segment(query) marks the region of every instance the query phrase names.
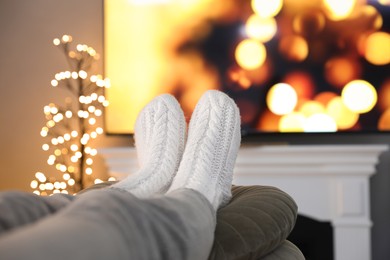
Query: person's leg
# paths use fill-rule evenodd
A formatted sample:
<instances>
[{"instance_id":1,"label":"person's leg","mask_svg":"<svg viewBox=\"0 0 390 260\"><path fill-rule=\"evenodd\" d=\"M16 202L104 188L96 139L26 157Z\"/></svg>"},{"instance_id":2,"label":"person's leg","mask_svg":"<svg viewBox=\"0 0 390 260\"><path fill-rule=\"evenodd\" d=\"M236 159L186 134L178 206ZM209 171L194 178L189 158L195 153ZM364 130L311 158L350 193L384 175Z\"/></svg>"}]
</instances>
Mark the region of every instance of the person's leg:
<instances>
[{"instance_id":1,"label":"person's leg","mask_svg":"<svg viewBox=\"0 0 390 260\"><path fill-rule=\"evenodd\" d=\"M0 192L0 235L15 228L24 226L25 225L33 223L42 218L54 213L65 206L75 198L72 195L58 194L48 197L42 197L31 193L16 191Z\"/></svg>"},{"instance_id":2,"label":"person's leg","mask_svg":"<svg viewBox=\"0 0 390 260\"><path fill-rule=\"evenodd\" d=\"M215 226L215 211L207 199L197 191L186 189L179 189L167 195L149 199L139 199L127 192L116 189L106 189L91 191L79 196L74 202L51 217L43 219L35 224L10 232L4 236L0 236L0 259L67 259L92 259L96 260L102 259L206 259L212 246Z\"/></svg>"}]
</instances>

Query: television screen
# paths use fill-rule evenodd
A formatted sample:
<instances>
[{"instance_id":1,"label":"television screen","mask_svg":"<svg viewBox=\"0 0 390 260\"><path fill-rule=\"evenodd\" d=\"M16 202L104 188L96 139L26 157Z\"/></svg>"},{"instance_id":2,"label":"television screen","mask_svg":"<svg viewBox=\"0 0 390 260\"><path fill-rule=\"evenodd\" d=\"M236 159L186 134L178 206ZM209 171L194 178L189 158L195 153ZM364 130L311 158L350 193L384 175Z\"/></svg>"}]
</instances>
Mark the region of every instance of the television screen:
<instances>
[{"instance_id":1,"label":"television screen","mask_svg":"<svg viewBox=\"0 0 390 260\"><path fill-rule=\"evenodd\" d=\"M112 0L104 2L104 60L105 76L111 80L111 87L106 93L110 103L105 112L105 131L111 134L132 134L137 114L147 102L160 93L170 93L178 99L188 120L201 94L208 89L218 89L225 92L235 100L241 111L243 134L262 133L347 132L385 132L390 130L390 2L386 0L371 1L357 0L338 1L334 0L197 0Z\"/></svg>"}]
</instances>

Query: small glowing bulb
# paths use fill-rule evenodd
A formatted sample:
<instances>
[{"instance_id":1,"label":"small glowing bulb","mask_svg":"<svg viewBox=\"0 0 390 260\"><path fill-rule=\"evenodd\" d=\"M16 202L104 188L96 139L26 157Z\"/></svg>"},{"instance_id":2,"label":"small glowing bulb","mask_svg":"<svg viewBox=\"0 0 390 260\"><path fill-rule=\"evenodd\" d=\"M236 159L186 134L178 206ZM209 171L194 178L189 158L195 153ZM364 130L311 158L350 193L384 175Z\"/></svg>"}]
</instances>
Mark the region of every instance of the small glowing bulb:
<instances>
[{"instance_id":1,"label":"small glowing bulb","mask_svg":"<svg viewBox=\"0 0 390 260\"><path fill-rule=\"evenodd\" d=\"M67 181L68 180L69 180L71 176L70 175L69 173L64 173L63 175L63 179Z\"/></svg>"},{"instance_id":2,"label":"small glowing bulb","mask_svg":"<svg viewBox=\"0 0 390 260\"><path fill-rule=\"evenodd\" d=\"M44 144L43 143L42 148L44 151L48 151L50 147L49 146L48 144Z\"/></svg>"},{"instance_id":3,"label":"small glowing bulb","mask_svg":"<svg viewBox=\"0 0 390 260\"><path fill-rule=\"evenodd\" d=\"M32 189L36 189L38 186L38 181L34 180L32 181L31 182L30 186Z\"/></svg>"},{"instance_id":4,"label":"small glowing bulb","mask_svg":"<svg viewBox=\"0 0 390 260\"><path fill-rule=\"evenodd\" d=\"M104 182L100 179L95 179L94 181L94 185L95 184L103 183Z\"/></svg>"},{"instance_id":5,"label":"small glowing bulb","mask_svg":"<svg viewBox=\"0 0 390 260\"><path fill-rule=\"evenodd\" d=\"M92 165L93 163L93 159L92 158L88 158L86 161L87 166L88 165Z\"/></svg>"},{"instance_id":6,"label":"small glowing bulb","mask_svg":"<svg viewBox=\"0 0 390 260\"><path fill-rule=\"evenodd\" d=\"M89 120L89 124L92 125L94 125L96 123L96 119L94 118L90 118Z\"/></svg>"},{"instance_id":7,"label":"small glowing bulb","mask_svg":"<svg viewBox=\"0 0 390 260\"><path fill-rule=\"evenodd\" d=\"M64 140L69 141L71 138L70 134L66 133L64 136Z\"/></svg>"},{"instance_id":8,"label":"small glowing bulb","mask_svg":"<svg viewBox=\"0 0 390 260\"><path fill-rule=\"evenodd\" d=\"M63 35L62 37L62 41L66 43L69 42L73 41L72 40L72 37L68 35Z\"/></svg>"},{"instance_id":9,"label":"small glowing bulb","mask_svg":"<svg viewBox=\"0 0 390 260\"><path fill-rule=\"evenodd\" d=\"M77 79L79 75L78 74L77 72L73 71L71 74L71 75L73 79Z\"/></svg>"},{"instance_id":10,"label":"small glowing bulb","mask_svg":"<svg viewBox=\"0 0 390 260\"><path fill-rule=\"evenodd\" d=\"M60 136L57 138L58 142L58 143L63 144L65 140L64 139L62 136Z\"/></svg>"},{"instance_id":11,"label":"small glowing bulb","mask_svg":"<svg viewBox=\"0 0 390 260\"><path fill-rule=\"evenodd\" d=\"M78 146L76 144L72 144L70 148L72 151L77 151L78 150Z\"/></svg>"},{"instance_id":12,"label":"small glowing bulb","mask_svg":"<svg viewBox=\"0 0 390 260\"><path fill-rule=\"evenodd\" d=\"M48 182L49 183L45 183L45 190L53 190L54 186L52 183Z\"/></svg>"},{"instance_id":13,"label":"small glowing bulb","mask_svg":"<svg viewBox=\"0 0 390 260\"><path fill-rule=\"evenodd\" d=\"M46 180L46 176L41 172L36 172L35 177L39 182L45 182Z\"/></svg>"},{"instance_id":14,"label":"small glowing bulb","mask_svg":"<svg viewBox=\"0 0 390 260\"><path fill-rule=\"evenodd\" d=\"M54 87L57 87L58 85L58 81L54 79L51 81L51 85Z\"/></svg>"},{"instance_id":15,"label":"small glowing bulb","mask_svg":"<svg viewBox=\"0 0 390 260\"><path fill-rule=\"evenodd\" d=\"M108 181L116 181L116 178L114 177L110 177L109 176Z\"/></svg>"},{"instance_id":16,"label":"small glowing bulb","mask_svg":"<svg viewBox=\"0 0 390 260\"><path fill-rule=\"evenodd\" d=\"M72 111L69 110L65 112L65 116L68 118L71 118L73 114Z\"/></svg>"},{"instance_id":17,"label":"small glowing bulb","mask_svg":"<svg viewBox=\"0 0 390 260\"><path fill-rule=\"evenodd\" d=\"M58 46L60 43L60 39L56 38L53 40L53 44L56 46Z\"/></svg>"},{"instance_id":18,"label":"small glowing bulb","mask_svg":"<svg viewBox=\"0 0 390 260\"><path fill-rule=\"evenodd\" d=\"M83 71L85 70L80 70L78 74L79 74L80 78L85 79L87 78L87 72Z\"/></svg>"},{"instance_id":19,"label":"small glowing bulb","mask_svg":"<svg viewBox=\"0 0 390 260\"><path fill-rule=\"evenodd\" d=\"M102 110L98 109L96 109L94 113L96 117L97 116L101 116L102 114Z\"/></svg>"},{"instance_id":20,"label":"small glowing bulb","mask_svg":"<svg viewBox=\"0 0 390 260\"><path fill-rule=\"evenodd\" d=\"M95 132L91 132L90 135L92 139L93 139L97 138L98 134Z\"/></svg>"},{"instance_id":21,"label":"small glowing bulb","mask_svg":"<svg viewBox=\"0 0 390 260\"><path fill-rule=\"evenodd\" d=\"M93 171L92 172L92 168L88 167L89 168L86 168L85 172L87 175L91 175Z\"/></svg>"},{"instance_id":22,"label":"small glowing bulb","mask_svg":"<svg viewBox=\"0 0 390 260\"><path fill-rule=\"evenodd\" d=\"M74 130L74 131L71 132L71 136L73 137L77 137L78 136L78 132Z\"/></svg>"},{"instance_id":23,"label":"small glowing bulb","mask_svg":"<svg viewBox=\"0 0 390 260\"><path fill-rule=\"evenodd\" d=\"M68 185L71 186L73 186L75 184L75 180L73 179L69 179L68 181Z\"/></svg>"},{"instance_id":24,"label":"small glowing bulb","mask_svg":"<svg viewBox=\"0 0 390 260\"><path fill-rule=\"evenodd\" d=\"M96 133L98 134L102 134L103 132L103 128L99 127L97 128L96 129Z\"/></svg>"}]
</instances>

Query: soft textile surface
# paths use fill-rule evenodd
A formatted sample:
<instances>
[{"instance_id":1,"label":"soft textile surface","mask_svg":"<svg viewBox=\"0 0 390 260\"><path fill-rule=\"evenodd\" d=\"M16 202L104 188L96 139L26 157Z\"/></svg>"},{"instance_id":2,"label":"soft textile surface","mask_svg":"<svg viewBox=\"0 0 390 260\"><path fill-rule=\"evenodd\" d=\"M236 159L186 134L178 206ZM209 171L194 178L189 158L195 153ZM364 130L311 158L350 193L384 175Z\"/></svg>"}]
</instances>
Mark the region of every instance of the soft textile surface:
<instances>
[{"instance_id":1,"label":"soft textile surface","mask_svg":"<svg viewBox=\"0 0 390 260\"><path fill-rule=\"evenodd\" d=\"M305 260L304 256L301 252L294 244L289 241L286 240L275 250L261 259L262 260L287 260L285 259L292 260Z\"/></svg>"},{"instance_id":2,"label":"soft textile surface","mask_svg":"<svg viewBox=\"0 0 390 260\"><path fill-rule=\"evenodd\" d=\"M232 259L236 260L247 259L261 259L272 260L287 259L291 260L300 259L304 259L299 250L292 244L285 240L294 226L297 215L297 206L292 198L284 192L274 187L264 186L234 186L232 189L233 196L229 204L219 210L217 214L217 223L214 244L208 260L225 260ZM95 185L83 191L84 192L93 189L103 188L112 184L108 182Z\"/></svg>"},{"instance_id":3,"label":"soft textile surface","mask_svg":"<svg viewBox=\"0 0 390 260\"><path fill-rule=\"evenodd\" d=\"M284 241L291 231L295 224L297 213L297 206L290 196L277 188L264 186L237 186L232 188L233 197L229 204L225 207L220 209L217 216L217 225L215 235L215 241L209 259L259 259L274 250Z\"/></svg>"}]
</instances>

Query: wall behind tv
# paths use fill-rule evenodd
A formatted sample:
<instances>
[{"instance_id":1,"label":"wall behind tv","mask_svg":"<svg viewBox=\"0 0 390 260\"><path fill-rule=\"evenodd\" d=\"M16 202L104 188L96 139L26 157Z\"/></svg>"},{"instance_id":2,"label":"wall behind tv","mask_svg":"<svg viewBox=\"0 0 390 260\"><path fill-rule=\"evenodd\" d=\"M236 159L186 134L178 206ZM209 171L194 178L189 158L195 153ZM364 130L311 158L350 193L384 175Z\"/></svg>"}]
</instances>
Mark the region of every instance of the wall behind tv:
<instances>
[{"instance_id":1,"label":"wall behind tv","mask_svg":"<svg viewBox=\"0 0 390 260\"><path fill-rule=\"evenodd\" d=\"M52 39L63 34L71 34L75 42L88 44L96 49L98 53L103 53L103 0L33 0L0 0L0 134L0 191L15 189L29 191L29 184L36 171L43 171L49 174L52 168L46 165L47 154L40 149L43 141L39 134L41 128L45 122L43 114L43 106L51 102L61 103L67 94L63 91L49 87L50 81L54 74L65 69L66 65L63 55L52 44ZM381 156L377 174L371 179L371 209L374 225L372 231L373 260L390 259L390 249L387 241L390 241L390 173L390 151ZM262 143L289 142L294 144L355 143L390 143L390 135L369 135L305 136L300 135L284 137L273 136L249 138L245 141ZM132 141L126 136L101 136L95 143L95 147L124 146L130 145ZM105 164L100 159L95 166L96 173L104 176L105 170ZM101 74L104 70L101 60L96 68Z\"/></svg>"}]
</instances>

